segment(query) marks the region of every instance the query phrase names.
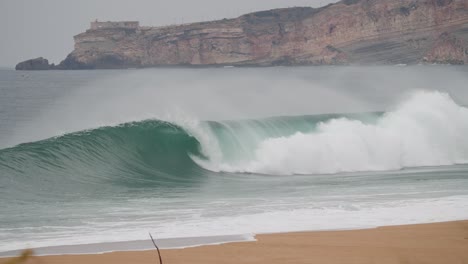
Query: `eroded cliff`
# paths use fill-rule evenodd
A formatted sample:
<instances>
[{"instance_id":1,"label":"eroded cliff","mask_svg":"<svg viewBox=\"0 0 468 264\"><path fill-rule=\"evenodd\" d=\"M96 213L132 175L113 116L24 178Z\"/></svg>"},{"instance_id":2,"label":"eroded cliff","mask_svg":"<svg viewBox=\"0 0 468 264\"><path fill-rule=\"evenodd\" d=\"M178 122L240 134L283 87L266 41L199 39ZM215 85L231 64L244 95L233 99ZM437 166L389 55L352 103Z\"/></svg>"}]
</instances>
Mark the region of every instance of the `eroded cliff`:
<instances>
[{"instance_id":1,"label":"eroded cliff","mask_svg":"<svg viewBox=\"0 0 468 264\"><path fill-rule=\"evenodd\" d=\"M75 50L58 66L65 69L150 67L159 66L197 66L220 65L250 66L339 64L397 64L440 63L463 64L468 62L468 0L345 0L317 9L307 7L279 9L248 14L232 19L165 27L103 28L94 28L75 36Z\"/></svg>"}]
</instances>

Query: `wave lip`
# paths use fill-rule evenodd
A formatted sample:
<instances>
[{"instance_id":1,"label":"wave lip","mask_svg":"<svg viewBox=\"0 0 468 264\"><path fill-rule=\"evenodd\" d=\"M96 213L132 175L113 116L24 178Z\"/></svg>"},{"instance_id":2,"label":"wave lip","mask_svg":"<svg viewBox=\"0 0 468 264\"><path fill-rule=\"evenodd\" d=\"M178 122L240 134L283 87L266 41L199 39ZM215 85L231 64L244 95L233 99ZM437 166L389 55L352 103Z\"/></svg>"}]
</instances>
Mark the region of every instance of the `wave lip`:
<instances>
[{"instance_id":1,"label":"wave lip","mask_svg":"<svg viewBox=\"0 0 468 264\"><path fill-rule=\"evenodd\" d=\"M409 167L436 166L459 164L468 162L468 141L465 136L468 132L468 109L459 105L446 93L420 91L411 95L409 99L402 103L393 110L382 115L374 122L368 122L344 117L331 119L323 122L319 122L314 130L309 132L298 132L288 136L266 138L253 149L253 159L237 164L226 162L216 168L221 171L282 175L301 174L327 174L345 172L396 170Z\"/></svg>"}]
</instances>

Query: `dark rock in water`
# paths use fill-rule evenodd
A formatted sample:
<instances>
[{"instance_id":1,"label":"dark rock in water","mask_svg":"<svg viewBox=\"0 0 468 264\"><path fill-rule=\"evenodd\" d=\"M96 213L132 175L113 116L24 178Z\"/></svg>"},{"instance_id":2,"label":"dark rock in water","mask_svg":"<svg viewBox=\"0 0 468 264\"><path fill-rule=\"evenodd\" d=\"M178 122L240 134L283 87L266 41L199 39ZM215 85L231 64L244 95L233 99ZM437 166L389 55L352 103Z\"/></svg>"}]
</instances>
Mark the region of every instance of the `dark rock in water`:
<instances>
[{"instance_id":1,"label":"dark rock in water","mask_svg":"<svg viewBox=\"0 0 468 264\"><path fill-rule=\"evenodd\" d=\"M55 67L55 65L50 65L47 59L42 58L44 57L40 57L38 58L32 59L21 62L16 65L15 69L18 70L47 70L51 69Z\"/></svg>"}]
</instances>

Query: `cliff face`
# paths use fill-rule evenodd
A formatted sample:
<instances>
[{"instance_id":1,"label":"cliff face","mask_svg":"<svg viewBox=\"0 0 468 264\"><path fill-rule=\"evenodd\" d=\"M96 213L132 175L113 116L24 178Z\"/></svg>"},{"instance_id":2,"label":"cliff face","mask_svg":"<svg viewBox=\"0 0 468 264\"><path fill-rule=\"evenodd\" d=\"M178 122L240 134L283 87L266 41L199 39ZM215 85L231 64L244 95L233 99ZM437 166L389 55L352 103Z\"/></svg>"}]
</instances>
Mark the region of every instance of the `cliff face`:
<instances>
[{"instance_id":1,"label":"cliff face","mask_svg":"<svg viewBox=\"0 0 468 264\"><path fill-rule=\"evenodd\" d=\"M344 0L335 4L316 9L306 7L281 9L252 13L233 19L158 28L147 27L94 29L75 36L75 49L58 67L71 69L90 68L120 68L183 65L252 65L260 66L283 65L332 64L395 64L442 63L463 64L468 62L468 0Z\"/></svg>"}]
</instances>

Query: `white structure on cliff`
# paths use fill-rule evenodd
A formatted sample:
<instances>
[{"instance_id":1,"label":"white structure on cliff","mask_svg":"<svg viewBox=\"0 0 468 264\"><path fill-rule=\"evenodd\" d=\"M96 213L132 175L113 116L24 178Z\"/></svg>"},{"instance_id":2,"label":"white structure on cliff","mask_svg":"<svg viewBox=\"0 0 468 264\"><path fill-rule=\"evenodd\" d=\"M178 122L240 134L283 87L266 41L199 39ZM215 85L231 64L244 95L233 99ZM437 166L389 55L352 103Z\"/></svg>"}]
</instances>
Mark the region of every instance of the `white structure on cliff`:
<instances>
[{"instance_id":1,"label":"white structure on cliff","mask_svg":"<svg viewBox=\"0 0 468 264\"><path fill-rule=\"evenodd\" d=\"M138 29L139 27L139 22L137 21L118 21L114 22L110 21L104 22L100 22L97 20L92 22L91 21L90 28L91 30L106 29L111 29L115 28L122 29Z\"/></svg>"}]
</instances>

